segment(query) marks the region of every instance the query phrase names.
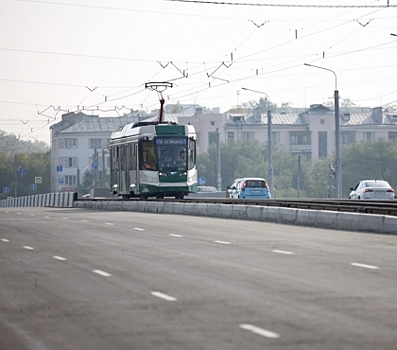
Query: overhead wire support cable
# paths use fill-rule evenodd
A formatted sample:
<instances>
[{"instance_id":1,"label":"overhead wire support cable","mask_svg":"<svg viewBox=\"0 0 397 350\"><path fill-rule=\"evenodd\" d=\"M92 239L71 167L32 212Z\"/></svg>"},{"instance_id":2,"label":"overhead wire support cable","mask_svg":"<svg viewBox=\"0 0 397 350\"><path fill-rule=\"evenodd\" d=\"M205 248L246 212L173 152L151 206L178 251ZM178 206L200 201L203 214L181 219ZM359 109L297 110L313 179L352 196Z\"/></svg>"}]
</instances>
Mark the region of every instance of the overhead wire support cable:
<instances>
[{"instance_id":1,"label":"overhead wire support cable","mask_svg":"<svg viewBox=\"0 0 397 350\"><path fill-rule=\"evenodd\" d=\"M224 5L247 6L272 7L284 7L307 8L378 8L397 7L397 5L390 5L388 0L387 5L321 5L299 4L267 4L251 3L247 3L216 1L190 0L165 0L167 1L180 2L202 4Z\"/></svg>"}]
</instances>

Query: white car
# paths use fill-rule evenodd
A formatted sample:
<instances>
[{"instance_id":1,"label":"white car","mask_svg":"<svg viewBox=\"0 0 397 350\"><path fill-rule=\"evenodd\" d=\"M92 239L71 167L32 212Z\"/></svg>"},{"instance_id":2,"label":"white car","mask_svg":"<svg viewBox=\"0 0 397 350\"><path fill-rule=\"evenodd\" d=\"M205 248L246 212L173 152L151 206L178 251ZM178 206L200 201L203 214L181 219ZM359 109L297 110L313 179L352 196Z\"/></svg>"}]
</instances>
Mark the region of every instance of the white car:
<instances>
[{"instance_id":1,"label":"white car","mask_svg":"<svg viewBox=\"0 0 397 350\"><path fill-rule=\"evenodd\" d=\"M355 187L350 188L351 191L349 195L349 199L368 200L394 200L394 190L387 181L381 180L364 180L357 183Z\"/></svg>"},{"instance_id":2,"label":"white car","mask_svg":"<svg viewBox=\"0 0 397 350\"><path fill-rule=\"evenodd\" d=\"M241 180L241 178L238 178L234 180L231 186L227 186L226 194L226 198L233 198L236 190L237 186Z\"/></svg>"}]
</instances>

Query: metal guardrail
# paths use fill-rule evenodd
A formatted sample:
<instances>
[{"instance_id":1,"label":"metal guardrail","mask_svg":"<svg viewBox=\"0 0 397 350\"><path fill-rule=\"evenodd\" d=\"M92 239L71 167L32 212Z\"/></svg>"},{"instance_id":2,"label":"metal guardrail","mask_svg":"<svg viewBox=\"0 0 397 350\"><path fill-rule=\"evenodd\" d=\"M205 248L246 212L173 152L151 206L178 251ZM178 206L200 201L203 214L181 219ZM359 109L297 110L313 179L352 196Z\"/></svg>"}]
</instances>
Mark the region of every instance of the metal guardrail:
<instances>
[{"instance_id":1,"label":"metal guardrail","mask_svg":"<svg viewBox=\"0 0 397 350\"><path fill-rule=\"evenodd\" d=\"M57 193L53 193L43 194L28 196L13 198L6 199L4 200L0 200L0 207L63 207L61 208L73 207L74 202L77 200L77 193L67 192L61 192Z\"/></svg>"}]
</instances>

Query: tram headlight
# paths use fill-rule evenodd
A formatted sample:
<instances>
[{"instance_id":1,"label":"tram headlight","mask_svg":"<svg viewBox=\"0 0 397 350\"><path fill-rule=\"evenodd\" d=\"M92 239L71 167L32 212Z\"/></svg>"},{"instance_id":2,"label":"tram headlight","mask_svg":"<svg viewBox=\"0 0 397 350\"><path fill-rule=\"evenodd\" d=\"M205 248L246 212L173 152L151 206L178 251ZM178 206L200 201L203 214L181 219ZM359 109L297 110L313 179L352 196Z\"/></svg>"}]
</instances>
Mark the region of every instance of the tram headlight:
<instances>
[{"instance_id":1,"label":"tram headlight","mask_svg":"<svg viewBox=\"0 0 397 350\"><path fill-rule=\"evenodd\" d=\"M159 172L159 176L162 177L160 176L164 177L167 177L168 176L167 173L161 172Z\"/></svg>"},{"instance_id":2,"label":"tram headlight","mask_svg":"<svg viewBox=\"0 0 397 350\"><path fill-rule=\"evenodd\" d=\"M188 175L187 174L187 172L181 172L179 175L180 177Z\"/></svg>"}]
</instances>

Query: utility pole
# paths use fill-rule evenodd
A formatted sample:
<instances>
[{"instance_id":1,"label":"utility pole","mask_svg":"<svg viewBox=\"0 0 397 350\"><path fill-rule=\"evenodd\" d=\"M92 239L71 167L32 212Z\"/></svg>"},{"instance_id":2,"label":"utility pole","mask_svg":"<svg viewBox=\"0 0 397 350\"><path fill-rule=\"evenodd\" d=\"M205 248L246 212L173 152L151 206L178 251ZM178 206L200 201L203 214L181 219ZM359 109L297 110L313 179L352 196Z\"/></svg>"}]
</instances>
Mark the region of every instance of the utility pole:
<instances>
[{"instance_id":1,"label":"utility pole","mask_svg":"<svg viewBox=\"0 0 397 350\"><path fill-rule=\"evenodd\" d=\"M217 185L218 191L221 191L221 167L220 148L220 135L219 128L216 128L217 142Z\"/></svg>"},{"instance_id":2,"label":"utility pole","mask_svg":"<svg viewBox=\"0 0 397 350\"><path fill-rule=\"evenodd\" d=\"M340 132L339 109L339 94L337 86L337 75L333 70L314 65L306 63L304 65L313 67L332 72L334 74L335 80L334 100L335 120L335 138L336 156L336 160L335 164L336 166L336 197L338 199L342 198L342 180L341 171L340 148Z\"/></svg>"},{"instance_id":3,"label":"utility pole","mask_svg":"<svg viewBox=\"0 0 397 350\"><path fill-rule=\"evenodd\" d=\"M17 198L18 188L18 177L17 160L17 155L15 152L14 159L14 192L14 198Z\"/></svg>"},{"instance_id":4,"label":"utility pole","mask_svg":"<svg viewBox=\"0 0 397 350\"><path fill-rule=\"evenodd\" d=\"M271 112L269 108L269 104L270 98L266 93L242 87L243 90L249 91L261 94L263 94L267 97L265 99L267 110L267 114L268 136L268 178L269 188L271 195L275 198L274 186L273 179L273 175L272 146L272 117Z\"/></svg>"},{"instance_id":5,"label":"utility pole","mask_svg":"<svg viewBox=\"0 0 397 350\"><path fill-rule=\"evenodd\" d=\"M271 112L269 109L267 112L268 136L268 177L269 187L271 195L275 197L273 179L273 171L272 150L272 117Z\"/></svg>"},{"instance_id":6,"label":"utility pole","mask_svg":"<svg viewBox=\"0 0 397 350\"><path fill-rule=\"evenodd\" d=\"M298 157L298 170L297 187L297 195L299 199L300 197L300 183L301 167L301 154L299 154Z\"/></svg>"}]
</instances>

